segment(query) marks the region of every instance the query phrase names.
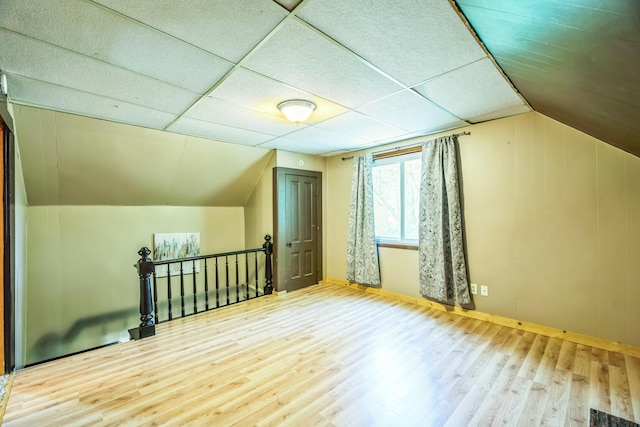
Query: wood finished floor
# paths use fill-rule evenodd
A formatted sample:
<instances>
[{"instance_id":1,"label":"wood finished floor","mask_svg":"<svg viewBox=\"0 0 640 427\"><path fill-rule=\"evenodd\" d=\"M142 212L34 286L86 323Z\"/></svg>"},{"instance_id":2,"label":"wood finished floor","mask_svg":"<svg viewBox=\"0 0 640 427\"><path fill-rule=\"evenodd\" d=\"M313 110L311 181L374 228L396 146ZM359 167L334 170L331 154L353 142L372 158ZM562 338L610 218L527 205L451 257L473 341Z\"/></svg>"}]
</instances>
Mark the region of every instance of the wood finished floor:
<instances>
[{"instance_id":1,"label":"wood finished floor","mask_svg":"<svg viewBox=\"0 0 640 427\"><path fill-rule=\"evenodd\" d=\"M587 425L590 407L636 422L640 421L640 359L413 305L337 285L318 285L282 296L267 297L193 317L159 325L154 338L120 344L19 371L15 377L4 419L5 426L148 425L273 426L446 426L491 425L554 426Z\"/></svg>"}]
</instances>

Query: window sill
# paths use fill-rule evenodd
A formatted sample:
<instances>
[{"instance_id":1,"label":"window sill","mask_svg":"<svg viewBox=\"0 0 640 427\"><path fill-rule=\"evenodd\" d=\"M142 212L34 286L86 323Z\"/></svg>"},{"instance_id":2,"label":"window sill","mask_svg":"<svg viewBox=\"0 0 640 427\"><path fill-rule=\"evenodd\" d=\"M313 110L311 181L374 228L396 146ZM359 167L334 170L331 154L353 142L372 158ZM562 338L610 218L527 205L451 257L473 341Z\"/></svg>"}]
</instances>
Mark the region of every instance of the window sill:
<instances>
[{"instance_id":1,"label":"window sill","mask_svg":"<svg viewBox=\"0 0 640 427\"><path fill-rule=\"evenodd\" d=\"M395 243L377 242L377 246L379 247L392 248L398 249L413 250L418 250L418 245L416 244L399 244Z\"/></svg>"}]
</instances>

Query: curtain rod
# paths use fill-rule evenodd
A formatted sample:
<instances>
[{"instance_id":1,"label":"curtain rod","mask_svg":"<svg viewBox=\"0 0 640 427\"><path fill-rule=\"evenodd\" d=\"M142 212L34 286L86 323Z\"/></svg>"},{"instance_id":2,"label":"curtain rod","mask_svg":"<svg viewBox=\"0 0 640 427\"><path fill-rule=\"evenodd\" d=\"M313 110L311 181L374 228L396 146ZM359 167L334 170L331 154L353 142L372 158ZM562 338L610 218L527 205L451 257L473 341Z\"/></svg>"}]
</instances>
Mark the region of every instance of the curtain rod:
<instances>
[{"instance_id":1,"label":"curtain rod","mask_svg":"<svg viewBox=\"0 0 640 427\"><path fill-rule=\"evenodd\" d=\"M396 151L410 148L415 147L422 145L422 141L421 143L410 145L400 147L396 147L376 152L373 153L374 156L380 154ZM456 137L468 135L472 134L469 132L460 132L462 133L458 133L450 135L451 136ZM351 156L347 157L342 157L342 160L348 160L353 158L355 156Z\"/></svg>"}]
</instances>

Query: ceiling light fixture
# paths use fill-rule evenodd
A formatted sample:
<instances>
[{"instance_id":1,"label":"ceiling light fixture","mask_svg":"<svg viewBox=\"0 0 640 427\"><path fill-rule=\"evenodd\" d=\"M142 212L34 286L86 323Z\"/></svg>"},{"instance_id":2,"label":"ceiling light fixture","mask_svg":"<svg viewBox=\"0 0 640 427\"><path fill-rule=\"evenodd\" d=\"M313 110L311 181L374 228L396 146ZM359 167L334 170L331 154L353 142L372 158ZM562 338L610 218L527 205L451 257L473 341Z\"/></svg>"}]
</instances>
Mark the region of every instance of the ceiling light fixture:
<instances>
[{"instance_id":1,"label":"ceiling light fixture","mask_svg":"<svg viewBox=\"0 0 640 427\"><path fill-rule=\"evenodd\" d=\"M316 106L313 102L305 100L287 100L278 104L278 108L283 114L286 118L292 122L297 124L302 123L308 119L311 114L316 108Z\"/></svg>"}]
</instances>

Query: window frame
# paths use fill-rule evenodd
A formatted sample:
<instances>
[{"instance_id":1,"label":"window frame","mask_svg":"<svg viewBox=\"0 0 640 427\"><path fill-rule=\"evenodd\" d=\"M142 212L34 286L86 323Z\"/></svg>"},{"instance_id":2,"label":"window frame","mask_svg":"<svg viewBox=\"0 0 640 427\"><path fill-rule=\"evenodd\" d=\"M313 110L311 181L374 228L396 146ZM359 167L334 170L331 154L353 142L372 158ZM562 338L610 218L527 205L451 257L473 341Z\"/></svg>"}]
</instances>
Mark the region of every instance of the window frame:
<instances>
[{"instance_id":1,"label":"window frame","mask_svg":"<svg viewBox=\"0 0 640 427\"><path fill-rule=\"evenodd\" d=\"M386 247L399 249L418 250L418 239L408 239L405 237L406 231L405 215L406 211L405 190L405 162L414 160L421 159L421 147L412 148L389 153L384 153L374 157L372 167L382 166L386 165L400 163L400 231L401 237L400 239L385 237L378 237L376 234L376 240L378 247ZM375 215L375 207L374 209L374 217Z\"/></svg>"}]
</instances>

